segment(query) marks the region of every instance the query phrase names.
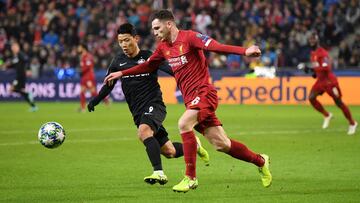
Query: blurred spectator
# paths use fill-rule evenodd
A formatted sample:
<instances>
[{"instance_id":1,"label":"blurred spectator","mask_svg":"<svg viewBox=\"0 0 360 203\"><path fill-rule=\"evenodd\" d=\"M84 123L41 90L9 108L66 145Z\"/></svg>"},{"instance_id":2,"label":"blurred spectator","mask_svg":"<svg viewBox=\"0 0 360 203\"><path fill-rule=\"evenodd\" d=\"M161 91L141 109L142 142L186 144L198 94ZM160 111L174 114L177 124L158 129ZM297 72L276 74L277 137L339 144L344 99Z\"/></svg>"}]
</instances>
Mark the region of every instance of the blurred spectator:
<instances>
[{"instance_id":1,"label":"blurred spectator","mask_svg":"<svg viewBox=\"0 0 360 203\"><path fill-rule=\"evenodd\" d=\"M78 59L74 50L80 42L89 45L89 50L93 55L97 69L106 69L106 63L119 51L117 47L111 45L116 39L115 29L121 24L128 21L136 26L141 39L139 46L144 49L150 49L155 47L155 40L151 33L151 26L149 20L152 10L166 8L172 9L180 28L185 29L193 29L210 36L221 42L244 46L255 44L259 45L263 52L262 61L280 67L294 67L307 56L310 50L308 46L307 37L310 31L316 30L319 34L322 45L328 49L338 63L338 68L359 67L360 54L359 39L360 25L360 1L356 0L293 1L281 1L259 0L239 1L209 0L205 1L177 0L145 0L141 1L119 0L104 0L100 1L92 0L49 0L18 1L0 1L0 56L5 59L9 52L8 40L16 40L20 42L26 54L30 56L34 67L39 66L38 76L43 76L44 70L51 70L66 62L73 66L78 66ZM254 63L247 58L231 55L226 56L210 55L208 61L211 68L227 68L235 70Z\"/></svg>"}]
</instances>

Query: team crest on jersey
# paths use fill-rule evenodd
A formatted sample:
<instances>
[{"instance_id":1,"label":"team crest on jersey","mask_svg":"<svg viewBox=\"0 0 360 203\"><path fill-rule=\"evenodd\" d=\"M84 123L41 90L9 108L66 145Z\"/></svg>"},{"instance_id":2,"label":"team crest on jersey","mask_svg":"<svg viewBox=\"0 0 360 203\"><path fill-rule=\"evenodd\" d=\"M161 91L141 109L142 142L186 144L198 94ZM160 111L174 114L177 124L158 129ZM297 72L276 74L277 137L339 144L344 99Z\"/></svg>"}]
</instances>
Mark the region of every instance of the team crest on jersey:
<instances>
[{"instance_id":1,"label":"team crest on jersey","mask_svg":"<svg viewBox=\"0 0 360 203\"><path fill-rule=\"evenodd\" d=\"M144 63L145 61L145 59L142 59L142 58L138 60L137 63L140 64Z\"/></svg>"},{"instance_id":2,"label":"team crest on jersey","mask_svg":"<svg viewBox=\"0 0 360 203\"><path fill-rule=\"evenodd\" d=\"M182 43L179 47L179 51L182 56L183 53L183 45Z\"/></svg>"}]
</instances>

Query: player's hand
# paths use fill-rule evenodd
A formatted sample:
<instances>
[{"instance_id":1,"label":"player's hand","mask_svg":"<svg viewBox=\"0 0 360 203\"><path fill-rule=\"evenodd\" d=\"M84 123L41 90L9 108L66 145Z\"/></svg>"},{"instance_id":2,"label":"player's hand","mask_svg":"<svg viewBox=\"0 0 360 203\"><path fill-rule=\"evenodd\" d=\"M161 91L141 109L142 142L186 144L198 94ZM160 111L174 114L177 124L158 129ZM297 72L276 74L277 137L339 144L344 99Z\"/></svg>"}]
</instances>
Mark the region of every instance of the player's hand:
<instances>
[{"instance_id":1,"label":"player's hand","mask_svg":"<svg viewBox=\"0 0 360 203\"><path fill-rule=\"evenodd\" d=\"M105 77L104 82L106 84L107 84L111 85L112 81L121 77L123 76L121 75L123 75L121 71L117 71L119 72L114 72L109 74L109 75Z\"/></svg>"},{"instance_id":2,"label":"player's hand","mask_svg":"<svg viewBox=\"0 0 360 203\"><path fill-rule=\"evenodd\" d=\"M297 67L299 70L303 70L305 68L305 64L303 63L299 63L297 66Z\"/></svg>"},{"instance_id":3,"label":"player's hand","mask_svg":"<svg viewBox=\"0 0 360 203\"><path fill-rule=\"evenodd\" d=\"M87 106L88 111L90 112L95 111L95 106L93 102L91 101L90 101Z\"/></svg>"},{"instance_id":4,"label":"player's hand","mask_svg":"<svg viewBox=\"0 0 360 203\"><path fill-rule=\"evenodd\" d=\"M261 51L258 46L254 45L253 45L249 47L248 47L245 52L245 56L253 57L257 57L261 56Z\"/></svg>"}]
</instances>

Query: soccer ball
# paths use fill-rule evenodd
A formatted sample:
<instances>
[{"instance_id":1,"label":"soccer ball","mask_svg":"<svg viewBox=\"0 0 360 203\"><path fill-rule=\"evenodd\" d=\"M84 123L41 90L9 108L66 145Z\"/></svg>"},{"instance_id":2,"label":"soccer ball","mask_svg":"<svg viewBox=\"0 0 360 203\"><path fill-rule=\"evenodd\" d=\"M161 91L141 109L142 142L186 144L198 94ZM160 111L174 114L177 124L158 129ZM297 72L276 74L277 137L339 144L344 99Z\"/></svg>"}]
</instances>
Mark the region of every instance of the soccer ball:
<instances>
[{"instance_id":1,"label":"soccer ball","mask_svg":"<svg viewBox=\"0 0 360 203\"><path fill-rule=\"evenodd\" d=\"M41 144L47 148L56 148L58 147L64 142L65 138L65 133L64 129L59 123L55 122L47 122L40 127L38 134L38 138Z\"/></svg>"}]
</instances>

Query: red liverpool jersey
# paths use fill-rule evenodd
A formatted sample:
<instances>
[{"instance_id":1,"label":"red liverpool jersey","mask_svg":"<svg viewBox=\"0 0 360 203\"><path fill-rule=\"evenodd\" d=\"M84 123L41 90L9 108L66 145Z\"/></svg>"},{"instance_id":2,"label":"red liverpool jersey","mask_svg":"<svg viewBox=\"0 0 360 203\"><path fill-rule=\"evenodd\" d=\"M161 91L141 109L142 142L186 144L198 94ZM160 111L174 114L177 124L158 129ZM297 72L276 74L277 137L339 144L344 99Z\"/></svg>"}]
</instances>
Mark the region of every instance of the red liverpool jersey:
<instances>
[{"instance_id":1,"label":"red liverpool jersey","mask_svg":"<svg viewBox=\"0 0 360 203\"><path fill-rule=\"evenodd\" d=\"M87 53L83 55L82 54L80 62L81 70L82 75L81 78L92 79L95 77L94 72L94 61L93 56L89 53Z\"/></svg>"},{"instance_id":2,"label":"red liverpool jersey","mask_svg":"<svg viewBox=\"0 0 360 203\"><path fill-rule=\"evenodd\" d=\"M320 47L313 51L311 51L311 59L310 59L313 66L318 80L323 81L327 80L336 81L336 77L333 73L331 69L331 63L329 58L328 53L324 48Z\"/></svg>"},{"instance_id":3,"label":"red liverpool jersey","mask_svg":"<svg viewBox=\"0 0 360 203\"><path fill-rule=\"evenodd\" d=\"M211 89L215 90L215 88L210 84L209 80L210 76L207 63L206 58L202 49L206 44L210 38L206 36L192 31L188 31L180 30L176 40L173 43L163 42L159 44L154 54L151 58L164 57L172 68L176 80L179 88L183 95L185 104L187 104L193 100L199 94L207 92L211 90Z\"/></svg>"},{"instance_id":4,"label":"red liverpool jersey","mask_svg":"<svg viewBox=\"0 0 360 203\"><path fill-rule=\"evenodd\" d=\"M126 70L122 71L123 75L131 75L149 72L156 70L162 61L167 60L172 69L179 88L182 93L184 100L186 106L197 97L206 94L211 91L216 92L215 88L209 81L210 76L205 56L203 50L213 51L223 53L230 53L244 55L246 50L245 48L241 47L221 44L208 36L189 30L180 30L175 41L171 43L167 42L160 42L152 56L148 60L147 62Z\"/></svg>"}]
</instances>

